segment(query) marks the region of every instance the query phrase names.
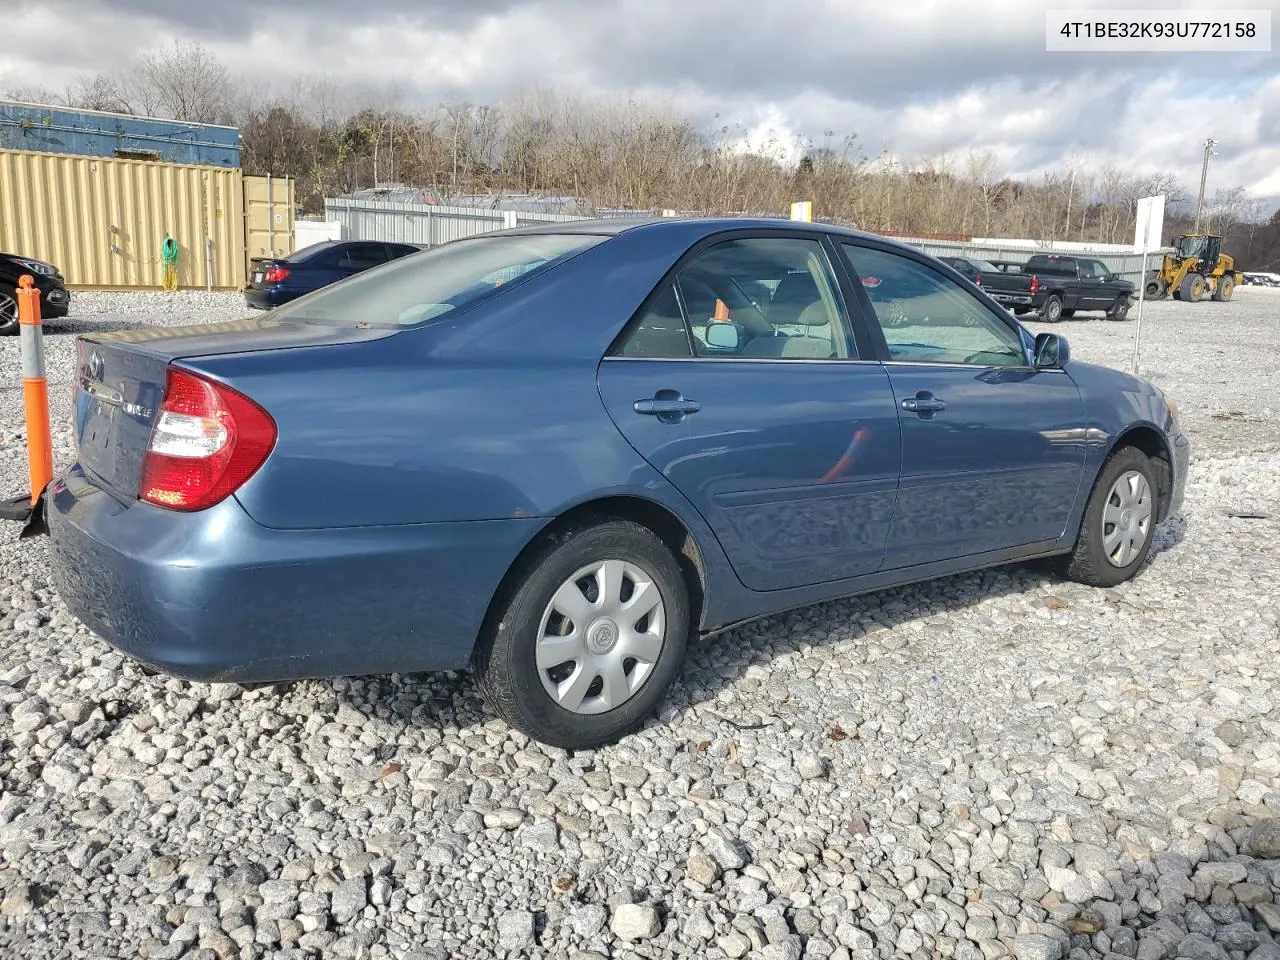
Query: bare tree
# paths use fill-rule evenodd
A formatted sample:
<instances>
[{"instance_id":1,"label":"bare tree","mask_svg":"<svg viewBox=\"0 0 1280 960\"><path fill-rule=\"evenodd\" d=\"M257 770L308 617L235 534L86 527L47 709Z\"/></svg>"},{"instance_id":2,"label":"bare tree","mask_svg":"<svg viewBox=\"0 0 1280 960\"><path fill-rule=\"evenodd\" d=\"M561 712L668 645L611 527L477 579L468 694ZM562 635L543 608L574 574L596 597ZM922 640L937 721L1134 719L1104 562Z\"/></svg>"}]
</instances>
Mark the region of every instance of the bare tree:
<instances>
[{"instance_id":1,"label":"bare tree","mask_svg":"<svg viewBox=\"0 0 1280 960\"><path fill-rule=\"evenodd\" d=\"M172 45L154 48L140 54L134 69L128 73L124 85L127 101L137 105L137 112L195 123L225 123L231 119L230 108L233 96L233 85L227 70L213 54L197 43L185 43L175 40Z\"/></svg>"}]
</instances>

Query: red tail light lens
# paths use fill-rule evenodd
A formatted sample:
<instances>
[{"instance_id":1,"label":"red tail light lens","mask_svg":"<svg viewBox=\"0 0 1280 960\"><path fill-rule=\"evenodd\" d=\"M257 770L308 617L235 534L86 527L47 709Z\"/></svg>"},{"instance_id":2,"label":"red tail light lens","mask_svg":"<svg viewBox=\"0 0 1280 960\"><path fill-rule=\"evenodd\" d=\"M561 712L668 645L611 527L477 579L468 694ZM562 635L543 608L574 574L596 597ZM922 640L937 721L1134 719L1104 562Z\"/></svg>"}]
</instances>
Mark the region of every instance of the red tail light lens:
<instances>
[{"instance_id":1,"label":"red tail light lens","mask_svg":"<svg viewBox=\"0 0 1280 960\"><path fill-rule=\"evenodd\" d=\"M1030 282L1030 293L1034 295L1038 292L1040 285L1038 276L1033 275Z\"/></svg>"},{"instance_id":2,"label":"red tail light lens","mask_svg":"<svg viewBox=\"0 0 1280 960\"><path fill-rule=\"evenodd\" d=\"M258 470L274 446L277 436L276 424L264 410L248 398L224 385L169 367L164 398L157 415L144 460L139 495L142 500L171 509L189 511L205 509L228 497Z\"/></svg>"},{"instance_id":3,"label":"red tail light lens","mask_svg":"<svg viewBox=\"0 0 1280 960\"><path fill-rule=\"evenodd\" d=\"M290 275L290 271L286 268L278 266L271 266L265 272L264 277L264 281L268 283L274 283L282 281Z\"/></svg>"},{"instance_id":4,"label":"red tail light lens","mask_svg":"<svg viewBox=\"0 0 1280 960\"><path fill-rule=\"evenodd\" d=\"M982 274L976 274L974 281L975 285L981 285L982 281Z\"/></svg>"}]
</instances>

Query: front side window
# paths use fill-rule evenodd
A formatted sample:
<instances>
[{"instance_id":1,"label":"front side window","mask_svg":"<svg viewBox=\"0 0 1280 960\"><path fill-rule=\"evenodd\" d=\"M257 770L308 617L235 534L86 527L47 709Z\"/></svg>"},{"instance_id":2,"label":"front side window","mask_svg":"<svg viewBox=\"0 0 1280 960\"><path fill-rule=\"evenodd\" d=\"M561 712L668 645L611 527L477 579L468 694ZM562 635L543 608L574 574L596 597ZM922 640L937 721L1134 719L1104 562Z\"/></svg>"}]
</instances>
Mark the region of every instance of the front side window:
<instances>
[{"instance_id":1,"label":"front side window","mask_svg":"<svg viewBox=\"0 0 1280 960\"><path fill-rule=\"evenodd\" d=\"M607 239L603 236L575 234L532 234L520 236L491 236L462 240L404 257L334 285L323 288L276 309L275 315L282 320L326 322L340 325L409 326L439 318L496 293L503 285L544 270Z\"/></svg>"},{"instance_id":2,"label":"front side window","mask_svg":"<svg viewBox=\"0 0 1280 960\"><path fill-rule=\"evenodd\" d=\"M1027 362L1020 337L1015 330L1000 320L985 304L963 287L913 259L893 253L842 242L842 248L870 301L893 361L946 363L991 366L1026 366Z\"/></svg>"}]
</instances>

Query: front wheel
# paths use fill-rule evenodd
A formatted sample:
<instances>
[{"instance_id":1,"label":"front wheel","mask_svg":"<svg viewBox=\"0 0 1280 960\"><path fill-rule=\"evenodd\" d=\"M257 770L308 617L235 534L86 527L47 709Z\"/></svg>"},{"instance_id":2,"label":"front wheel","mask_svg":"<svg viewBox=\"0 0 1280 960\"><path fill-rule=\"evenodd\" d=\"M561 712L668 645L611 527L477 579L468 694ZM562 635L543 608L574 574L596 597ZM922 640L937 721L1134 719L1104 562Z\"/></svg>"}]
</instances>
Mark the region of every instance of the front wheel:
<instances>
[{"instance_id":1,"label":"front wheel","mask_svg":"<svg viewBox=\"0 0 1280 960\"><path fill-rule=\"evenodd\" d=\"M1092 586L1112 587L1136 575L1149 554L1157 517L1155 476L1150 459L1137 448L1125 447L1110 457L1099 475L1085 510L1075 549L1066 559L1064 572L1067 578Z\"/></svg>"},{"instance_id":2,"label":"front wheel","mask_svg":"<svg viewBox=\"0 0 1280 960\"><path fill-rule=\"evenodd\" d=\"M0 336L17 334L19 329L18 311L16 299L12 294L0 290Z\"/></svg>"},{"instance_id":3,"label":"front wheel","mask_svg":"<svg viewBox=\"0 0 1280 960\"><path fill-rule=\"evenodd\" d=\"M1106 319L1114 321L1122 321L1126 319L1130 306L1129 298L1123 296L1118 298L1106 311Z\"/></svg>"},{"instance_id":4,"label":"front wheel","mask_svg":"<svg viewBox=\"0 0 1280 960\"><path fill-rule=\"evenodd\" d=\"M566 749L590 749L609 743L635 728L659 705L682 663L691 622L688 592L679 564L671 552L650 530L629 521L606 521L552 537L524 568L477 644L473 661L482 693L492 709L514 727L541 742Z\"/></svg>"}]
</instances>

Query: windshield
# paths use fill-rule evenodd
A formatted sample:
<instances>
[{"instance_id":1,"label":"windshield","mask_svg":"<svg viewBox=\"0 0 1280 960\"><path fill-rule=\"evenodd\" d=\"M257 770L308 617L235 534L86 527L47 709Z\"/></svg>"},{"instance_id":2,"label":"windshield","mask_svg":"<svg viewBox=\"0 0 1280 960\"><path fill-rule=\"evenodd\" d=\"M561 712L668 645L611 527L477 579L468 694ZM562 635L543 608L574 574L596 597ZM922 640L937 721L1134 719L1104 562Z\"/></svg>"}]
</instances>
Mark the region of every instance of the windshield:
<instances>
[{"instance_id":1,"label":"windshield","mask_svg":"<svg viewBox=\"0 0 1280 960\"><path fill-rule=\"evenodd\" d=\"M1181 258L1199 257L1203 254L1207 238L1203 236L1185 236L1181 240L1178 246L1178 253Z\"/></svg>"},{"instance_id":2,"label":"windshield","mask_svg":"<svg viewBox=\"0 0 1280 960\"><path fill-rule=\"evenodd\" d=\"M428 251L409 255L308 295L273 312L280 320L313 321L343 325L410 326L439 318L497 291L505 284L537 273L608 238L602 236L566 234L534 234L526 235L497 235L451 242Z\"/></svg>"}]
</instances>

